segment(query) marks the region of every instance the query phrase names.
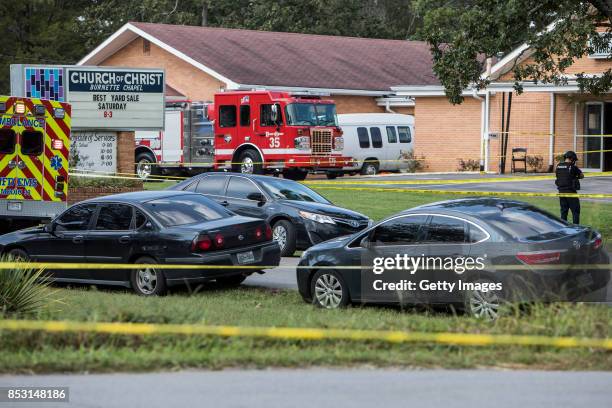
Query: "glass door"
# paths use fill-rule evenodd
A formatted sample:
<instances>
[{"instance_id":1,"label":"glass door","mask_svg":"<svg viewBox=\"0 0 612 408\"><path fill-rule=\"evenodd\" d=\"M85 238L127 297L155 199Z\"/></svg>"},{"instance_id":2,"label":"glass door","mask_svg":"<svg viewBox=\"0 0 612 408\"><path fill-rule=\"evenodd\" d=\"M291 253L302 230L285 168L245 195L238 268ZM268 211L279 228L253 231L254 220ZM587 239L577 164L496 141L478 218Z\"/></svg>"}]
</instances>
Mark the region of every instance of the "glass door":
<instances>
[{"instance_id":1,"label":"glass door","mask_svg":"<svg viewBox=\"0 0 612 408\"><path fill-rule=\"evenodd\" d=\"M604 106L603 102L588 102L585 107L585 118L584 133L582 147L582 162L584 169L601 171L602 165L602 153L604 120L603 110Z\"/></svg>"}]
</instances>

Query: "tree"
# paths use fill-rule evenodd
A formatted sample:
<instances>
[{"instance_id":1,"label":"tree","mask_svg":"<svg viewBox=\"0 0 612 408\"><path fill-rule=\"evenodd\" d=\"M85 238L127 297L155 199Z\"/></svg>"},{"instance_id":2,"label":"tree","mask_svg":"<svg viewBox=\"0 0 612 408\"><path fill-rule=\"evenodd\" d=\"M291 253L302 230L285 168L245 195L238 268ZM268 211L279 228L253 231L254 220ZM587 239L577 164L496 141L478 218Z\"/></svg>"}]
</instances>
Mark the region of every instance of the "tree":
<instances>
[{"instance_id":1,"label":"tree","mask_svg":"<svg viewBox=\"0 0 612 408\"><path fill-rule=\"evenodd\" d=\"M514 87L518 93L522 93L522 81L531 81L559 85L567 83L566 70L578 59L600 49L607 49L611 39L610 22L612 1L547 0L543 1L523 0L418 0L417 9L423 16L423 26L418 34L430 44L433 58L433 70L445 88L447 96L452 103L463 102L462 91L471 86L481 90L491 82L484 75L487 58L494 58L508 53L523 43L530 45L530 59L522 64L515 63L511 70L515 82ZM612 69L596 77L578 74L577 81L581 91L598 95L606 92L612 88ZM597 31L598 27L606 27L602 34Z\"/></svg>"}]
</instances>

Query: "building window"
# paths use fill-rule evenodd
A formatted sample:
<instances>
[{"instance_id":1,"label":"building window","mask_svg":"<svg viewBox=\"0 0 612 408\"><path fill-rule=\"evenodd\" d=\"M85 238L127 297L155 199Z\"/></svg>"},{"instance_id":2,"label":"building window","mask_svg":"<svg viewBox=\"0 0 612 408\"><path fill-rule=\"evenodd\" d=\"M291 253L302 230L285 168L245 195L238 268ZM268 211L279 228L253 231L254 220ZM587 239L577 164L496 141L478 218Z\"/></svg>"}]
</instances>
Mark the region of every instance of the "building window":
<instances>
[{"instance_id":1,"label":"building window","mask_svg":"<svg viewBox=\"0 0 612 408\"><path fill-rule=\"evenodd\" d=\"M363 127L357 127L357 132L360 148L369 148L370 144L368 132L367 128Z\"/></svg>"},{"instance_id":2,"label":"building window","mask_svg":"<svg viewBox=\"0 0 612 408\"><path fill-rule=\"evenodd\" d=\"M237 114L236 113L236 106L232 105L222 105L219 109L219 127L224 128L235 127L236 125Z\"/></svg>"},{"instance_id":3,"label":"building window","mask_svg":"<svg viewBox=\"0 0 612 408\"><path fill-rule=\"evenodd\" d=\"M240 108L240 126L244 127L248 127L250 124L250 105L241 105Z\"/></svg>"},{"instance_id":4,"label":"building window","mask_svg":"<svg viewBox=\"0 0 612 408\"><path fill-rule=\"evenodd\" d=\"M371 126L370 131L372 142L372 147L375 148L382 148L382 138L380 130L380 128L376 127L372 127Z\"/></svg>"},{"instance_id":5,"label":"building window","mask_svg":"<svg viewBox=\"0 0 612 408\"><path fill-rule=\"evenodd\" d=\"M143 39L143 55L150 55L150 41L145 39Z\"/></svg>"}]
</instances>

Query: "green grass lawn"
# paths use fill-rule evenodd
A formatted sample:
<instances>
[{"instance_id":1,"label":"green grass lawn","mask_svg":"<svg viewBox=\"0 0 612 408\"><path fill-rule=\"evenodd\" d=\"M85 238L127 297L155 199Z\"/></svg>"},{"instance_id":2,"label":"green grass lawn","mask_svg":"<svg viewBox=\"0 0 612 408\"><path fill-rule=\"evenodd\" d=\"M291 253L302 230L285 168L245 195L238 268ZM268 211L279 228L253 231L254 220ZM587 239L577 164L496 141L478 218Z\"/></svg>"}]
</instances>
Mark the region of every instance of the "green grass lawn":
<instances>
[{"instance_id":1,"label":"green grass lawn","mask_svg":"<svg viewBox=\"0 0 612 408\"><path fill-rule=\"evenodd\" d=\"M175 369L188 367L211 368L242 366L262 367L266 366L359 365L425 367L483 367L612 370L612 353L598 350L508 346L464 347L415 343L396 345L377 342L321 341L289 341L239 338L193 337L175 335L133 336L63 333L0 332L0 372L109 371ZM185 291L160 298L142 298L123 290L80 287L76 289L57 288L53 296L57 300L35 315L28 318L116 322L189 323L219 325L372 329L438 332L529 334L558 336L611 337L612 307L598 305L562 304L534 307L529 313L517 313L490 323L443 311L373 307L356 307L335 311L321 310L304 303L296 292L250 288L222 290L213 287L191 294ZM425 203L453 198L452 193L447 195L383 192L320 190L322 194L338 205L360 211L376 220L402 210ZM612 203L582 201L583 222L599 229L606 237L612 235ZM554 213L558 213L558 200L546 198L526 200ZM147 189L163 189L174 182L144 183Z\"/></svg>"},{"instance_id":2,"label":"green grass lawn","mask_svg":"<svg viewBox=\"0 0 612 408\"><path fill-rule=\"evenodd\" d=\"M139 336L64 333L0 332L0 372L99 371L138 371L195 367L199 368L330 365L359 365L456 368L483 367L607 370L612 369L612 353L599 350L504 346L482 347L463 347L417 343L411 344L390 344L378 342L322 341L292 341L171 335ZM492 324L444 311L374 307L356 307L333 311L318 309L303 303L296 292L271 290L244 287L232 290L206 289L195 294L177 293L161 298L142 298L122 290L60 289L53 295L58 300L39 313L35 318L114 322L186 323L219 325L298 327L397 330L436 332L536 334L558 336L609 337L612 309L606 306L570 305L539 306L528 313L505 316Z\"/></svg>"}]
</instances>

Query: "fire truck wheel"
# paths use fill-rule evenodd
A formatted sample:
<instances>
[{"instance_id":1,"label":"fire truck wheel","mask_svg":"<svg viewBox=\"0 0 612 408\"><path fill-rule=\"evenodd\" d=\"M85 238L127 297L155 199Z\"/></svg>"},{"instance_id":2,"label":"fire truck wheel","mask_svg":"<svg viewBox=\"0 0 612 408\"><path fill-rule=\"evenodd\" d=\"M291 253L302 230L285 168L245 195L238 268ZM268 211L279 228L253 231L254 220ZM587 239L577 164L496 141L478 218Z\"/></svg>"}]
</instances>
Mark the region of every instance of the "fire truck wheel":
<instances>
[{"instance_id":1,"label":"fire truck wheel","mask_svg":"<svg viewBox=\"0 0 612 408\"><path fill-rule=\"evenodd\" d=\"M308 172L300 169L288 169L283 172L283 177L292 180L296 181L300 181L305 180L308 174Z\"/></svg>"},{"instance_id":2,"label":"fire truck wheel","mask_svg":"<svg viewBox=\"0 0 612 408\"><path fill-rule=\"evenodd\" d=\"M144 266L131 271L131 285L133 290L138 294L144 296L156 296L165 295L167 288L163 271L149 266ZM137 259L134 263L137 264L144 264L149 265L158 263L152 258L144 256Z\"/></svg>"},{"instance_id":3,"label":"fire truck wheel","mask_svg":"<svg viewBox=\"0 0 612 408\"><path fill-rule=\"evenodd\" d=\"M138 177L144 180L153 174L155 174L156 166L153 164L156 163L155 157L149 153L144 152L136 155L136 173Z\"/></svg>"},{"instance_id":4,"label":"fire truck wheel","mask_svg":"<svg viewBox=\"0 0 612 408\"><path fill-rule=\"evenodd\" d=\"M331 179L329 180L336 179L338 177L338 173L333 172L330 172L326 173L326 175L327 179Z\"/></svg>"},{"instance_id":5,"label":"fire truck wheel","mask_svg":"<svg viewBox=\"0 0 612 408\"><path fill-rule=\"evenodd\" d=\"M362 175L376 175L378 172L378 163L376 162L367 162L363 164L363 166L361 172Z\"/></svg>"},{"instance_id":6,"label":"fire truck wheel","mask_svg":"<svg viewBox=\"0 0 612 408\"><path fill-rule=\"evenodd\" d=\"M21 261L25 262L29 260L29 256L26 251L20 248L13 248L8 252L8 256L16 261Z\"/></svg>"},{"instance_id":7,"label":"fire truck wheel","mask_svg":"<svg viewBox=\"0 0 612 408\"><path fill-rule=\"evenodd\" d=\"M273 235L273 239L278 242L281 250L281 256L284 257L291 256L295 252L296 246L296 232L294 227L289 221L285 220L278 220L272 227Z\"/></svg>"},{"instance_id":8,"label":"fire truck wheel","mask_svg":"<svg viewBox=\"0 0 612 408\"><path fill-rule=\"evenodd\" d=\"M262 159L257 151L252 149L248 149L241 153L238 159L238 163L233 164L233 171L238 172L244 174L263 174L263 168Z\"/></svg>"}]
</instances>

